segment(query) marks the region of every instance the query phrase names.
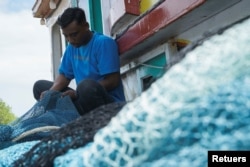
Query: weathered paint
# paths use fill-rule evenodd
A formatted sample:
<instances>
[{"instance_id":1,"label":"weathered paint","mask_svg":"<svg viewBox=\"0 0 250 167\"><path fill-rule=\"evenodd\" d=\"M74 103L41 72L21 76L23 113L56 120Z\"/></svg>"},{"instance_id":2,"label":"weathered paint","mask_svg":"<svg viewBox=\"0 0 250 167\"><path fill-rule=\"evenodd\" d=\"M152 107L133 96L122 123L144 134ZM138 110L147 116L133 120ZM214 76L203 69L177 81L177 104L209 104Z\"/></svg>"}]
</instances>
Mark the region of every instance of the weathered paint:
<instances>
[{"instance_id":1,"label":"weathered paint","mask_svg":"<svg viewBox=\"0 0 250 167\"><path fill-rule=\"evenodd\" d=\"M56 9L51 9L49 5L50 0L36 0L36 1L32 9L33 13L33 17L40 18L46 18L50 16L54 11ZM54 0L55 4L58 6L61 0Z\"/></svg>"},{"instance_id":2,"label":"weathered paint","mask_svg":"<svg viewBox=\"0 0 250 167\"><path fill-rule=\"evenodd\" d=\"M131 14L138 15L140 14L140 0L124 0L126 11L127 12Z\"/></svg>"},{"instance_id":3,"label":"weathered paint","mask_svg":"<svg viewBox=\"0 0 250 167\"><path fill-rule=\"evenodd\" d=\"M121 27L126 27L128 23L129 23L135 18L140 15L140 0L132 0L134 1L128 0L122 0L124 1L118 0L113 0L110 2L112 2L110 7L109 12L108 20L110 20L109 26L111 27L110 34L114 35L115 34L123 28Z\"/></svg>"},{"instance_id":4,"label":"weathered paint","mask_svg":"<svg viewBox=\"0 0 250 167\"><path fill-rule=\"evenodd\" d=\"M121 54L127 51L139 43L151 36L159 30L161 29L182 16L195 8L205 2L205 0L182 0L182 2L170 0L166 0L163 2L157 7L149 13L142 18L132 26L121 36L117 39L118 44L119 48Z\"/></svg>"}]
</instances>

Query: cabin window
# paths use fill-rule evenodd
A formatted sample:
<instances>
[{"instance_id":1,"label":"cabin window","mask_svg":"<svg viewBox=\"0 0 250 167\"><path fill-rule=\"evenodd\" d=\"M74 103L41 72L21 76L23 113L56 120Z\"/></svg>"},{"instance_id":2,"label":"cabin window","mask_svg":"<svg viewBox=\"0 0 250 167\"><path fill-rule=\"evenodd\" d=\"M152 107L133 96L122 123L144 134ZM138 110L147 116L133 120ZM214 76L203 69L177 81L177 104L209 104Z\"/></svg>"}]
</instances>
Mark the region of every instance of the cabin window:
<instances>
[{"instance_id":1,"label":"cabin window","mask_svg":"<svg viewBox=\"0 0 250 167\"><path fill-rule=\"evenodd\" d=\"M151 75L149 75L141 78L142 90L143 91L147 90L150 86L155 80L155 78Z\"/></svg>"},{"instance_id":2,"label":"cabin window","mask_svg":"<svg viewBox=\"0 0 250 167\"><path fill-rule=\"evenodd\" d=\"M140 82L141 91L143 91L147 89L153 82L164 74L165 70L165 66L167 62L165 53L163 53L149 60L144 63L143 64L142 62L137 71Z\"/></svg>"}]
</instances>

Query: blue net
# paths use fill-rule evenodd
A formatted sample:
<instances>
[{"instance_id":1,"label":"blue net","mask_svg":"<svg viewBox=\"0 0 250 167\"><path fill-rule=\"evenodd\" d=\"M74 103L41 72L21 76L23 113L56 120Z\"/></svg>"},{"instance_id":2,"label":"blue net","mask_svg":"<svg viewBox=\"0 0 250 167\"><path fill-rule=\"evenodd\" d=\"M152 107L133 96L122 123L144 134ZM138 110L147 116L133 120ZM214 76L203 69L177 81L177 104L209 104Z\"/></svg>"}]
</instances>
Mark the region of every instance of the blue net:
<instances>
[{"instance_id":1,"label":"blue net","mask_svg":"<svg viewBox=\"0 0 250 167\"><path fill-rule=\"evenodd\" d=\"M21 167L32 166L52 166L54 158L60 155L64 154L70 149L74 148L82 147L88 143L93 141L93 137L97 131L107 125L111 119L113 117L117 114L126 103L122 102L116 102L99 107L85 114L81 117L70 123L62 127L52 135L42 140L15 162L15 166Z\"/></svg>"},{"instance_id":2,"label":"blue net","mask_svg":"<svg viewBox=\"0 0 250 167\"><path fill-rule=\"evenodd\" d=\"M8 125L0 125L0 148L5 148L18 142L30 141L35 140L39 140L47 136L51 133L48 129L53 129L52 127L60 127L65 124L69 123L71 121L75 120L79 115L74 105L69 97L62 97L60 92L52 91L48 91L45 96L42 100L37 102L31 109L18 119ZM32 132L35 128L37 133L31 133L30 136L28 132ZM21 135L26 134L25 137ZM58 128L54 128L55 131ZM49 127L51 128L45 128Z\"/></svg>"},{"instance_id":3,"label":"blue net","mask_svg":"<svg viewBox=\"0 0 250 167\"><path fill-rule=\"evenodd\" d=\"M21 157L28 151L36 144L40 141L37 140L35 141L31 141L19 143L17 143L4 149L0 150L0 167L10 167L14 165L11 165L13 162Z\"/></svg>"}]
</instances>

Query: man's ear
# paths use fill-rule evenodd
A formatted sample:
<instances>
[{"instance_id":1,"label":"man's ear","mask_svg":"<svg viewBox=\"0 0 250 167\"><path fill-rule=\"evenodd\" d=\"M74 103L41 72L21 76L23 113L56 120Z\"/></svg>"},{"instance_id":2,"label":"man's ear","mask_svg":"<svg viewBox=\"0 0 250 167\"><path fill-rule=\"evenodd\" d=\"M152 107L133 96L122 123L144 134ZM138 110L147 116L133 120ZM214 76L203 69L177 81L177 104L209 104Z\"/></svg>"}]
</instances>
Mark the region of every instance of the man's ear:
<instances>
[{"instance_id":1,"label":"man's ear","mask_svg":"<svg viewBox=\"0 0 250 167\"><path fill-rule=\"evenodd\" d=\"M84 26L89 27L89 23L87 22L82 22L81 25Z\"/></svg>"}]
</instances>

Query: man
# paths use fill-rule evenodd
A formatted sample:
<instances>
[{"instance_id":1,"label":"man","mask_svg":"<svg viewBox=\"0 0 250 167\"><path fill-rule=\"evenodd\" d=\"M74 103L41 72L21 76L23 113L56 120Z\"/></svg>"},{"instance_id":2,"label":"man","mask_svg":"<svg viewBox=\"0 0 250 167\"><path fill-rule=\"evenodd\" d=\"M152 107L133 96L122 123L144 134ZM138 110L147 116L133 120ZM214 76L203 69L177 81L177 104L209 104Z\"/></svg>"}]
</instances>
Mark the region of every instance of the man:
<instances>
[{"instance_id":1,"label":"man","mask_svg":"<svg viewBox=\"0 0 250 167\"><path fill-rule=\"evenodd\" d=\"M108 103L125 101L122 83L120 75L120 67L118 50L117 45L113 39L98 33L90 30L84 11L79 8L67 8L58 19L57 23L61 28L62 32L69 44L64 53L59 69L59 74L54 82L44 80L40 80L35 83L33 89L34 97L38 100L43 97L46 90L54 90L63 92L63 96L69 95L73 101L76 107L81 115L95 108ZM72 79L76 79L77 88L74 90L68 87L69 84Z\"/></svg>"}]
</instances>

